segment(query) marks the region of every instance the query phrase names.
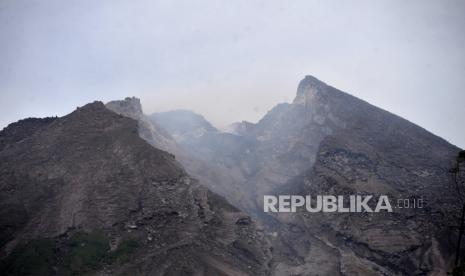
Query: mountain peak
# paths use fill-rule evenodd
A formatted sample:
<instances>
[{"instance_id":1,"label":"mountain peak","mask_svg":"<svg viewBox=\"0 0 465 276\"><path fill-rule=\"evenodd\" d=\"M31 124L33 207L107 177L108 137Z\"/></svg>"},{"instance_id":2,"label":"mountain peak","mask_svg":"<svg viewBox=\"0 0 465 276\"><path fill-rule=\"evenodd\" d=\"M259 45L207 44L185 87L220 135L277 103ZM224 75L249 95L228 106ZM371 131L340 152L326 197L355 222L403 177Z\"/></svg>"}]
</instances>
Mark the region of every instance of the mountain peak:
<instances>
[{"instance_id":1,"label":"mountain peak","mask_svg":"<svg viewBox=\"0 0 465 276\"><path fill-rule=\"evenodd\" d=\"M135 97L127 97L123 100L121 100L111 101L106 104L106 107L111 110L117 113L134 119L138 119L142 117L143 115L142 107L140 101L140 99Z\"/></svg>"},{"instance_id":2,"label":"mountain peak","mask_svg":"<svg viewBox=\"0 0 465 276\"><path fill-rule=\"evenodd\" d=\"M201 115L194 112L190 110L173 110L171 111L161 112L150 115L151 120L155 122L165 129L174 137L179 139L181 137L187 134L192 134L196 136L204 134L208 132L215 132L218 130Z\"/></svg>"},{"instance_id":3,"label":"mountain peak","mask_svg":"<svg viewBox=\"0 0 465 276\"><path fill-rule=\"evenodd\" d=\"M321 81L315 77L310 75L306 75L304 79L301 80L298 86L296 98L294 99L294 103L300 104L304 104L313 99L315 95L319 92L323 91L327 86L327 84Z\"/></svg>"},{"instance_id":4,"label":"mountain peak","mask_svg":"<svg viewBox=\"0 0 465 276\"><path fill-rule=\"evenodd\" d=\"M302 81L299 83L307 82L305 83L321 84L326 84L317 78L311 75L306 75Z\"/></svg>"}]
</instances>

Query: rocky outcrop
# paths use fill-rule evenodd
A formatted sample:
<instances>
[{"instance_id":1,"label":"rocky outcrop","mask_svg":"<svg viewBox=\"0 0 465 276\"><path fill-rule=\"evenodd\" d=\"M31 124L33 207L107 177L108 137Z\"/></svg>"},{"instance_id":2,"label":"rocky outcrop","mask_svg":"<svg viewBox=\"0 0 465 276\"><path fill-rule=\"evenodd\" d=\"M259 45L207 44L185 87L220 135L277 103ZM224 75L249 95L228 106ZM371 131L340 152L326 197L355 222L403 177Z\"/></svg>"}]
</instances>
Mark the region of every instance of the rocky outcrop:
<instances>
[{"instance_id":1,"label":"rocky outcrop","mask_svg":"<svg viewBox=\"0 0 465 276\"><path fill-rule=\"evenodd\" d=\"M32 274L37 275L61 275L91 273L102 275L268 275L270 257L269 246L260 227L245 214L234 207L221 197L200 186L179 165L173 155L150 145L139 137L140 122L112 112L99 102L94 102L78 109L69 115L52 120L26 120L11 125L0 132L0 207L1 265L2 275ZM126 115L134 115L138 112L128 106Z\"/></svg>"},{"instance_id":2,"label":"rocky outcrop","mask_svg":"<svg viewBox=\"0 0 465 276\"><path fill-rule=\"evenodd\" d=\"M140 99L133 97L128 97L121 101L110 101L105 106L109 109L119 114L133 119L138 122L138 130L140 137L148 142L155 147L166 151L176 155L183 155L182 149L176 144L176 142L168 132L162 127L152 122L144 115L140 101Z\"/></svg>"}]
</instances>

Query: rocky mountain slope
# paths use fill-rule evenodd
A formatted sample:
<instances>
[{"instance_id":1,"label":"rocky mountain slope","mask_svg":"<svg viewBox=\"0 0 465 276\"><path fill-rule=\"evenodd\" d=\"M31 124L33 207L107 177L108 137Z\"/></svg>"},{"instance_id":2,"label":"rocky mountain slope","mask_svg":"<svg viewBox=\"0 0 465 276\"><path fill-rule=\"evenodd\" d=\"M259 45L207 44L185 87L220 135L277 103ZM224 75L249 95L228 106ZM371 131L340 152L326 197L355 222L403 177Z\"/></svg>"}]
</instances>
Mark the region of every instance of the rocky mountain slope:
<instances>
[{"instance_id":1,"label":"rocky mountain slope","mask_svg":"<svg viewBox=\"0 0 465 276\"><path fill-rule=\"evenodd\" d=\"M300 82L294 102L277 105L256 124L245 122L235 124L226 132L218 131L202 117L189 112L169 112L149 117L143 114L139 99L133 98L111 102L90 104L62 118L28 119L12 124L0 133L0 242L2 257L2 270L14 275L26 275L33 270L39 275L76 275L89 272L100 275L371 275L444 275L451 270L457 235L457 218L460 208L449 173L459 149L416 125L332 87L308 75ZM393 213L310 213L302 209L295 213L263 213L263 195L388 195L394 208ZM405 208L405 201L412 205L422 199L422 208ZM232 205L208 189L223 195ZM259 227L247 213L264 225Z\"/></svg>"},{"instance_id":2,"label":"rocky mountain slope","mask_svg":"<svg viewBox=\"0 0 465 276\"><path fill-rule=\"evenodd\" d=\"M327 256L335 261L329 263L331 273L354 274L420 275L425 274L445 275L452 265L456 231L450 231L459 209L455 191L450 182L449 170L459 150L442 139L403 119L373 106L329 86L311 77L307 77L300 84L297 96L289 110L282 112L280 116L288 116L297 110L302 110L299 116L307 116L308 128L318 129L322 132L312 131L314 141L319 141L312 168L303 171L278 189L281 193L293 189L300 194L327 194L346 195L355 194L388 195L396 206L396 199L408 199L411 205L413 200L422 198L425 203L424 208L405 208L401 205L391 213L310 214L302 212L291 218L285 218L286 223L323 243ZM309 272L315 269L304 260L312 253L312 248L298 252L303 260L300 264L283 265L277 270ZM306 239L287 238L298 248ZM262 134L269 128L261 125L255 133ZM305 152L303 148L295 153Z\"/></svg>"},{"instance_id":3,"label":"rocky mountain slope","mask_svg":"<svg viewBox=\"0 0 465 276\"><path fill-rule=\"evenodd\" d=\"M94 102L78 109L70 114L61 118L29 119L12 124L0 132L0 241L1 259L0 270L2 275L81 275L85 274L108 275L269 275L270 247L262 231L248 216L231 205L221 197L202 187L181 168L172 154L155 148L138 136L147 134L135 120L112 112L99 102Z\"/></svg>"},{"instance_id":4,"label":"rocky mountain slope","mask_svg":"<svg viewBox=\"0 0 465 276\"><path fill-rule=\"evenodd\" d=\"M176 155L185 155L170 134L162 127L157 124L153 123L143 114L141 104L139 99L134 97L128 97L121 101L114 101L108 102L105 106L109 109L119 114L136 120L138 124L138 130L139 136L151 144L155 147L166 151Z\"/></svg>"},{"instance_id":5,"label":"rocky mountain slope","mask_svg":"<svg viewBox=\"0 0 465 276\"><path fill-rule=\"evenodd\" d=\"M296 97L292 103L279 104L267 113L265 117L256 124L247 123L246 127L236 126L241 130L230 133L214 133L179 142L192 154L210 164L221 164L231 169L242 182L235 182L241 201L233 199L238 194L225 194L230 200L268 225L268 231L275 233L274 275L443 275L450 269L456 232L452 225L459 209L448 172L459 149L444 140L401 118L336 89L308 75L299 84ZM293 194L308 195L325 194L344 195L357 194L388 195L392 201L423 198L425 208L396 208L393 213L310 214L306 212L288 214L270 215L263 213L263 194Z\"/></svg>"},{"instance_id":6,"label":"rocky mountain slope","mask_svg":"<svg viewBox=\"0 0 465 276\"><path fill-rule=\"evenodd\" d=\"M241 173L237 173L234 163L228 164L224 162L226 156L233 155L236 141L240 142L244 139L237 140L237 136L219 132L201 116L194 113L181 110L177 111L153 114L149 117L143 113L142 107L139 98L128 98L108 102L105 106L116 113L138 120L139 136L155 147L174 154L176 158L183 166L189 174L211 190L224 196L235 206L243 206L247 202L238 188L237 184L245 181ZM222 149L228 151L219 157L218 162L212 162ZM231 143L229 147L223 147L222 143Z\"/></svg>"}]
</instances>

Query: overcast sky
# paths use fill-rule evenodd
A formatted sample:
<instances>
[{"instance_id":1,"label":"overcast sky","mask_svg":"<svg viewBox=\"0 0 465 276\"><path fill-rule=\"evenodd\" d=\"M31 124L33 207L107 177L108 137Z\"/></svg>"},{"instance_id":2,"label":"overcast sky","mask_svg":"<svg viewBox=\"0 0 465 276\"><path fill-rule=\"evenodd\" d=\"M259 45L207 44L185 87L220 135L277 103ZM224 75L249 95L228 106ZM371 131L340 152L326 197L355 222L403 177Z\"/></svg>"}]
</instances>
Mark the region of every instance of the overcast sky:
<instances>
[{"instance_id":1,"label":"overcast sky","mask_svg":"<svg viewBox=\"0 0 465 276\"><path fill-rule=\"evenodd\" d=\"M400 1L291 1L253 0L195 1L140 1L130 0L124 1L0 0L0 128L21 118L35 116L63 115L86 103L96 100L107 101L132 96L141 98L145 113L183 108L196 111L218 126L241 120L257 121L274 105L294 99L298 82L306 75L312 75L329 84L403 117L460 146L465 146L465 1L436 0Z\"/></svg>"}]
</instances>

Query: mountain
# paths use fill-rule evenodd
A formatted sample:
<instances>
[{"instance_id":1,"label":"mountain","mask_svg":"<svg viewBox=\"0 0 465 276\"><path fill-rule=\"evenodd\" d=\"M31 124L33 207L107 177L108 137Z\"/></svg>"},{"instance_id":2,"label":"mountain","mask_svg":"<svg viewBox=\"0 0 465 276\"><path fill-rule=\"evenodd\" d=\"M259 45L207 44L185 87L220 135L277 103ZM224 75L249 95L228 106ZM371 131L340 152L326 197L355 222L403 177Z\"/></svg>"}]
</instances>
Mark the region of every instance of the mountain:
<instances>
[{"instance_id":1,"label":"mountain","mask_svg":"<svg viewBox=\"0 0 465 276\"><path fill-rule=\"evenodd\" d=\"M450 183L449 171L460 149L425 130L399 117L340 91L312 77L306 77L299 85L296 98L292 104L278 112L269 114L259 123L256 131L250 134L256 137L268 137L272 141L281 133L287 133L292 139L277 138L278 142L271 142L275 146L280 145L287 149L279 154L279 158L285 158L281 168L288 164L286 172L297 172L291 178L272 187L285 194L291 190L301 194L330 194L343 195L358 194L387 195L394 200L417 199L422 198L425 202L425 208L396 208L393 213L379 214L375 213L317 214L299 213L292 218L285 218L287 223L321 242L326 248L326 258L332 259L330 273L349 274L395 274L399 275L428 274L442 275L451 268L457 232L451 230L460 209L454 189ZM314 271L306 262L296 265L281 265L283 271ZM286 240L292 241L298 249L302 243L313 240L287 232L289 236ZM313 254L311 248L298 253L303 258ZM265 184L258 188L258 193L269 192L270 187ZM296 124L289 126L289 118L293 118ZM302 163L292 161L299 160L298 156L305 158ZM305 164L313 164L311 168L304 168Z\"/></svg>"},{"instance_id":2,"label":"mountain","mask_svg":"<svg viewBox=\"0 0 465 276\"><path fill-rule=\"evenodd\" d=\"M148 116L143 113L142 107L139 99L133 97L129 97L122 100L118 100L112 101L106 104L107 108L121 115L129 117L138 121L139 136L155 147L165 150L175 155L177 161L179 161L189 174L211 190L226 197L235 206L242 206L245 204L242 195L242 191L237 189L237 183L244 182L242 174L237 172L234 167L225 163L223 157L230 155L236 146L233 145L236 141L236 136L219 132L201 116L196 114L191 111L177 111L160 113L156 113ZM218 163L211 161L222 148L229 152L223 154ZM222 143L230 143L231 145L227 147L223 147ZM199 152L192 153L192 151L199 148ZM195 145L199 143L202 145Z\"/></svg>"},{"instance_id":3,"label":"mountain","mask_svg":"<svg viewBox=\"0 0 465 276\"><path fill-rule=\"evenodd\" d=\"M138 130L140 137L147 141L155 147L169 152L175 154L184 154L180 151L181 149L177 146L176 142L168 132L162 127L157 124L151 122L143 113L141 104L140 99L133 97L128 97L123 101L114 101L108 102L105 106L109 109L119 114L133 119L138 122Z\"/></svg>"},{"instance_id":4,"label":"mountain","mask_svg":"<svg viewBox=\"0 0 465 276\"><path fill-rule=\"evenodd\" d=\"M60 118L28 119L11 124L0 132L0 270L2 275L81 275L91 273L97 275L268 275L271 252L262 229L248 216L231 205L223 198L199 185L196 180L190 177L170 153L157 149L138 136L151 134L155 137L162 137L158 130L152 133L141 127L141 122L108 110L102 102L95 102L79 108L70 114ZM127 104L127 112L131 114L135 112ZM127 100L134 103L134 99Z\"/></svg>"},{"instance_id":5,"label":"mountain","mask_svg":"<svg viewBox=\"0 0 465 276\"><path fill-rule=\"evenodd\" d=\"M275 105L257 124L245 122L236 123L226 132L217 130L201 116L189 111L177 111L145 116L138 98L129 98L104 104L97 102L87 105L62 118L26 119L12 124L0 132L0 271L7 275L78 275L89 272L99 275L410 275L445 275L453 266L460 203L450 177L459 149L417 125L339 90L311 76L306 76L299 84L294 102ZM288 195L387 196L393 206L393 212L310 213L301 208L292 213L264 213L263 195Z\"/></svg>"},{"instance_id":6,"label":"mountain","mask_svg":"<svg viewBox=\"0 0 465 276\"><path fill-rule=\"evenodd\" d=\"M229 133L241 136L244 135L250 131L255 125L255 124L245 121L241 121L243 122L236 122L231 124L227 126L223 129L223 132Z\"/></svg>"},{"instance_id":7,"label":"mountain","mask_svg":"<svg viewBox=\"0 0 465 276\"><path fill-rule=\"evenodd\" d=\"M293 102L280 104L273 108L256 124L247 124L239 128L241 132L223 133L210 133L188 141L182 140L181 145L195 157L203 160L208 164L224 165L242 181L233 183L239 194L223 194L229 200L267 225L267 231L275 233L273 274L281 275L442 275L451 268L457 232L453 228L460 208L448 175L459 149L415 124L332 87L312 76L306 76L298 85L297 94ZM396 208L393 213L338 213L334 214L299 212L295 213L265 214L263 210L263 195L300 195L387 195L392 201L422 199L425 203L424 208Z\"/></svg>"},{"instance_id":8,"label":"mountain","mask_svg":"<svg viewBox=\"0 0 465 276\"><path fill-rule=\"evenodd\" d=\"M187 141L200 137L208 133L214 133L218 130L210 124L204 117L189 110L175 110L173 111L154 113L149 116L149 117L154 124L158 124L169 132L178 142Z\"/></svg>"}]
</instances>

